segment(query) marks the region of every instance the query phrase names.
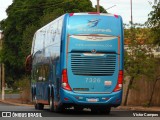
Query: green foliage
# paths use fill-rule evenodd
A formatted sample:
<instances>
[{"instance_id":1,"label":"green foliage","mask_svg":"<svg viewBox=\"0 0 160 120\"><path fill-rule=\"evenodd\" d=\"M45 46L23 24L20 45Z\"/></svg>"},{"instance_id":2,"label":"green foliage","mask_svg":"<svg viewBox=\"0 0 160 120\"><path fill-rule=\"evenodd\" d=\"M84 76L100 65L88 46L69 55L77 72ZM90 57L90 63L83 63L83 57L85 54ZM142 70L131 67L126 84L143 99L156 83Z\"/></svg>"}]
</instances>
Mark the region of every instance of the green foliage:
<instances>
[{"instance_id":1,"label":"green foliage","mask_svg":"<svg viewBox=\"0 0 160 120\"><path fill-rule=\"evenodd\" d=\"M147 101L141 105L144 107L149 107L149 101Z\"/></svg>"},{"instance_id":2,"label":"green foliage","mask_svg":"<svg viewBox=\"0 0 160 120\"><path fill-rule=\"evenodd\" d=\"M31 97L30 93L31 95L30 86L31 88L30 84L31 86L30 82L30 78L27 76L23 76L19 81L15 81L14 83L14 87L19 89L20 90L21 102L24 103L24 102L27 103L30 101L30 95Z\"/></svg>"},{"instance_id":3,"label":"green foliage","mask_svg":"<svg viewBox=\"0 0 160 120\"><path fill-rule=\"evenodd\" d=\"M82 1L78 0L73 0L73 3L72 1L70 5L69 3L69 10L68 8L67 12L75 12L71 10L76 9L78 9L80 13L81 12L86 12L95 10L94 9L92 6L92 5L91 1L87 0L80 0Z\"/></svg>"},{"instance_id":4,"label":"green foliage","mask_svg":"<svg viewBox=\"0 0 160 120\"><path fill-rule=\"evenodd\" d=\"M6 80L9 86L13 84L16 80L20 79L25 73L24 65L25 59L28 54L30 54L32 41L33 36L36 30L58 17L67 12L91 12L96 11L96 9L92 7L92 4L90 0L37 0L14 0L12 4L10 5L6 11L7 12L8 18L0 22L0 30L2 30L5 37L4 36L3 48L0 54L2 62L4 62L6 66Z\"/></svg>"},{"instance_id":5,"label":"green foliage","mask_svg":"<svg viewBox=\"0 0 160 120\"><path fill-rule=\"evenodd\" d=\"M147 44L150 39L148 38L149 30L148 30L145 28L139 28L135 26L137 25L133 25L132 29L125 29L125 38L130 40L129 44L128 42L128 47L125 52L125 56L124 63L125 70L127 74L128 75L132 78L137 79L143 76L147 76L151 80L153 80L154 74L156 67L157 61L154 57L153 52L154 46L151 44ZM148 34L146 34L147 32Z\"/></svg>"},{"instance_id":6,"label":"green foliage","mask_svg":"<svg viewBox=\"0 0 160 120\"><path fill-rule=\"evenodd\" d=\"M100 8L100 13L107 13L107 12L101 5ZM97 5L95 5L95 8L97 8Z\"/></svg>"},{"instance_id":7,"label":"green foliage","mask_svg":"<svg viewBox=\"0 0 160 120\"><path fill-rule=\"evenodd\" d=\"M5 94L19 94L21 92L18 90L5 90ZM0 93L1 94L2 94L1 90Z\"/></svg>"},{"instance_id":8,"label":"green foliage","mask_svg":"<svg viewBox=\"0 0 160 120\"><path fill-rule=\"evenodd\" d=\"M148 37L150 34L149 29L147 29L141 25L138 28L136 23L135 25L132 25L131 29L125 29L125 40L127 40L128 46L126 47L129 47L125 49L124 66L125 71L125 75L129 76L130 78L127 90L126 91L126 95L124 101L124 105L127 105L128 98L129 92L130 94L130 89L134 89L136 90L140 89L135 87L137 87L135 84L137 79L138 80L143 78L141 77L147 77L148 79L149 80L154 81L155 79L156 74L155 74L157 71L157 65L158 61L157 58L154 57L153 52L154 47L152 44L148 44L150 43L150 38ZM139 26L139 23L138 25Z\"/></svg>"},{"instance_id":9,"label":"green foliage","mask_svg":"<svg viewBox=\"0 0 160 120\"><path fill-rule=\"evenodd\" d=\"M22 78L17 81L14 82L14 86L16 89L14 90L19 89L21 91L23 91L27 89L29 90L30 86L30 78L27 76L23 76Z\"/></svg>"},{"instance_id":10,"label":"green foliage","mask_svg":"<svg viewBox=\"0 0 160 120\"><path fill-rule=\"evenodd\" d=\"M147 23L147 24L149 28L150 26L151 30L152 35L151 33L152 39L152 40L155 44L159 44L160 46L160 2L156 3L158 4L153 5L153 11L150 12L149 17Z\"/></svg>"}]
</instances>

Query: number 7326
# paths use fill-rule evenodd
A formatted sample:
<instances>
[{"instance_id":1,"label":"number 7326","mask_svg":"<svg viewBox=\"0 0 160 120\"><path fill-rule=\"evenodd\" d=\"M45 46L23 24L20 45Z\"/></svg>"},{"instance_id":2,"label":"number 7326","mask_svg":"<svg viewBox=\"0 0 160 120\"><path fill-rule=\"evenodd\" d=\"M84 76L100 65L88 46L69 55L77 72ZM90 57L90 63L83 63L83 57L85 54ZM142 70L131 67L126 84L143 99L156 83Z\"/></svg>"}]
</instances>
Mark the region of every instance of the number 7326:
<instances>
[{"instance_id":1,"label":"number 7326","mask_svg":"<svg viewBox=\"0 0 160 120\"><path fill-rule=\"evenodd\" d=\"M86 79L86 83L100 83L101 81L101 79L99 78L84 78Z\"/></svg>"}]
</instances>

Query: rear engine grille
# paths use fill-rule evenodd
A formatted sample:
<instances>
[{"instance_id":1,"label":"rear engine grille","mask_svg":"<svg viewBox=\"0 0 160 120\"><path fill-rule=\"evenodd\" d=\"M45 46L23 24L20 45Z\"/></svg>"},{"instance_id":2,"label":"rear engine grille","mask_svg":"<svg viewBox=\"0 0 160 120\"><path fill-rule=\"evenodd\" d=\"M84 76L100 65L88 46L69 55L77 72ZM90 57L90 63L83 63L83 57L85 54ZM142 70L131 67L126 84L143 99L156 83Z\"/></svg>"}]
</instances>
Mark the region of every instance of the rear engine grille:
<instances>
[{"instance_id":1,"label":"rear engine grille","mask_svg":"<svg viewBox=\"0 0 160 120\"><path fill-rule=\"evenodd\" d=\"M71 68L74 75L78 75L95 76L112 76L114 73L116 65L116 55L112 55L108 54L110 55L100 56L86 56L79 54L72 54L71 57Z\"/></svg>"}]
</instances>

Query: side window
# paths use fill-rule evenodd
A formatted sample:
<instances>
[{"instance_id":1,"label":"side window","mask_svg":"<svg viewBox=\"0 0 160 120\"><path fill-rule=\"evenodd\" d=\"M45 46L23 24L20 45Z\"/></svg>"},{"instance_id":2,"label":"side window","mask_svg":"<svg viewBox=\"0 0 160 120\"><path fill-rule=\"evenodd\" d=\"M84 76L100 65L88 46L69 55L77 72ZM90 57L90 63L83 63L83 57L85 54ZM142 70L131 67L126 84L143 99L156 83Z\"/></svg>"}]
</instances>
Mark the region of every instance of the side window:
<instances>
[{"instance_id":1,"label":"side window","mask_svg":"<svg viewBox=\"0 0 160 120\"><path fill-rule=\"evenodd\" d=\"M35 76L37 79L36 78L37 82L47 81L49 78L49 70L50 72L49 68L50 69L49 65L40 65L42 66L38 66L37 70L35 72Z\"/></svg>"},{"instance_id":2,"label":"side window","mask_svg":"<svg viewBox=\"0 0 160 120\"><path fill-rule=\"evenodd\" d=\"M44 65L45 74L44 77L46 81L49 79L49 73L50 69L49 65Z\"/></svg>"},{"instance_id":3,"label":"side window","mask_svg":"<svg viewBox=\"0 0 160 120\"><path fill-rule=\"evenodd\" d=\"M46 32L46 30L44 29L40 31L36 34L35 44L34 47L34 51L41 50L42 50L45 44Z\"/></svg>"},{"instance_id":4,"label":"side window","mask_svg":"<svg viewBox=\"0 0 160 120\"><path fill-rule=\"evenodd\" d=\"M34 67L32 74L32 81L34 82L38 81L39 73L38 66Z\"/></svg>"},{"instance_id":5,"label":"side window","mask_svg":"<svg viewBox=\"0 0 160 120\"><path fill-rule=\"evenodd\" d=\"M43 76L41 75L43 75L42 66L38 66L37 72L38 76L38 80L37 78L38 82L41 82L43 80Z\"/></svg>"},{"instance_id":6,"label":"side window","mask_svg":"<svg viewBox=\"0 0 160 120\"><path fill-rule=\"evenodd\" d=\"M58 29L60 35L62 31L62 29L63 19L60 19L59 22Z\"/></svg>"},{"instance_id":7,"label":"side window","mask_svg":"<svg viewBox=\"0 0 160 120\"><path fill-rule=\"evenodd\" d=\"M32 71L32 82L36 82L37 79L36 68L35 66Z\"/></svg>"},{"instance_id":8,"label":"side window","mask_svg":"<svg viewBox=\"0 0 160 120\"><path fill-rule=\"evenodd\" d=\"M41 72L42 80L45 81L46 80L45 75L45 69L43 65L41 68Z\"/></svg>"},{"instance_id":9,"label":"side window","mask_svg":"<svg viewBox=\"0 0 160 120\"><path fill-rule=\"evenodd\" d=\"M56 23L57 22L53 23L53 27L52 40L52 45L55 40L56 34L57 24Z\"/></svg>"}]
</instances>

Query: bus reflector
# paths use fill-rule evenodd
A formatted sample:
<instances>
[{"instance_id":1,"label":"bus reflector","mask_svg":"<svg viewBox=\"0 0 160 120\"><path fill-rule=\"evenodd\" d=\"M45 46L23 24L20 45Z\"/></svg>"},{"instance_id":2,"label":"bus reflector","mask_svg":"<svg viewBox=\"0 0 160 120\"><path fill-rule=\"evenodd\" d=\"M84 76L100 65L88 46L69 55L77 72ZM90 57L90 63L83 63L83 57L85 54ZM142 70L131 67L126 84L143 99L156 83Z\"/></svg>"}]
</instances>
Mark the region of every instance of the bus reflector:
<instances>
[{"instance_id":1,"label":"bus reflector","mask_svg":"<svg viewBox=\"0 0 160 120\"><path fill-rule=\"evenodd\" d=\"M70 13L69 15L70 17L74 15L74 13Z\"/></svg>"},{"instance_id":2,"label":"bus reflector","mask_svg":"<svg viewBox=\"0 0 160 120\"><path fill-rule=\"evenodd\" d=\"M62 72L62 87L67 90L71 91L71 88L68 82L67 69L63 69Z\"/></svg>"},{"instance_id":3,"label":"bus reflector","mask_svg":"<svg viewBox=\"0 0 160 120\"><path fill-rule=\"evenodd\" d=\"M114 13L114 17L118 18L119 16L115 14Z\"/></svg>"},{"instance_id":4,"label":"bus reflector","mask_svg":"<svg viewBox=\"0 0 160 120\"><path fill-rule=\"evenodd\" d=\"M123 71L121 69L119 72L117 85L116 86L114 90L112 91L114 92L118 91L122 89L123 79Z\"/></svg>"},{"instance_id":5,"label":"bus reflector","mask_svg":"<svg viewBox=\"0 0 160 120\"><path fill-rule=\"evenodd\" d=\"M68 98L64 98L65 102L66 101L70 100Z\"/></svg>"}]
</instances>

